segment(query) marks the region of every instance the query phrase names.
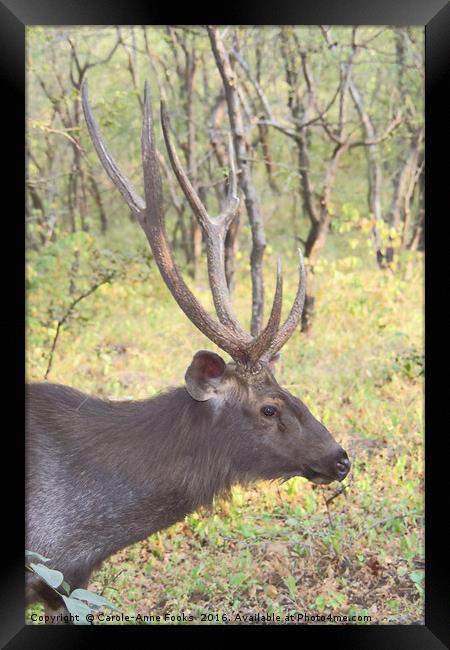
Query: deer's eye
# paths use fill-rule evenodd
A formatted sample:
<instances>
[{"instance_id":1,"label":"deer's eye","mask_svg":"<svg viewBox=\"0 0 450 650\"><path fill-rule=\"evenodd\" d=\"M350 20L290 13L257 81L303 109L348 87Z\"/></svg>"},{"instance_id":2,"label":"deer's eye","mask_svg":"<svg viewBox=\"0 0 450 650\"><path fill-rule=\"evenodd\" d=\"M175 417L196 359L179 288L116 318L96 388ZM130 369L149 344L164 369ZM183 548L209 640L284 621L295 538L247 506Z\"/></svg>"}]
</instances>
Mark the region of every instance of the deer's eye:
<instances>
[{"instance_id":1,"label":"deer's eye","mask_svg":"<svg viewBox=\"0 0 450 650\"><path fill-rule=\"evenodd\" d=\"M261 409L262 414L267 417L271 417L275 415L277 411L276 407L269 405L265 405L267 406L263 406Z\"/></svg>"}]
</instances>

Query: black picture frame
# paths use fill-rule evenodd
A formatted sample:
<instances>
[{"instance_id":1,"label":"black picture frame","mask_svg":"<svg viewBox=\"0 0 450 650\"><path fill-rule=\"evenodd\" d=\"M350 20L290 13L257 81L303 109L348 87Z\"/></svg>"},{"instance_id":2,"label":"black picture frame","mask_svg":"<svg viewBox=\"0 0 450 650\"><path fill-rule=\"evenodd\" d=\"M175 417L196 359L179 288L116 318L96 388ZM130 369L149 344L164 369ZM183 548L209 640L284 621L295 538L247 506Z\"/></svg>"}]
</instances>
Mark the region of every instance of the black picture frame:
<instances>
[{"instance_id":1,"label":"black picture frame","mask_svg":"<svg viewBox=\"0 0 450 650\"><path fill-rule=\"evenodd\" d=\"M224 642L236 634L252 635L255 640L264 640L268 632L302 644L320 641L338 647L435 650L450 646L450 602L449 555L446 549L446 494L443 481L448 469L448 457L441 449L446 437L446 387L443 353L446 349L443 337L439 338L439 326L447 323L445 317L436 317L436 312L447 297L442 282L448 278L438 266L447 260L448 254L441 228L442 220L448 220L445 210L448 181L445 141L447 111L443 89L450 48L450 6L443 0L348 0L341 2L326 0L248 4L215 6L215 16L190 4L173 12L166 6L119 0L4 0L0 5L0 56L2 91L3 220L2 273L4 293L1 322L7 368L2 373L5 379L3 410L9 417L3 419L3 471L6 481L3 491L3 542L0 600L0 644L10 649L48 647L82 647L103 642L113 629L115 642L129 641L128 635L145 635L150 642L163 633L169 642L181 632L184 642L199 626L166 627L126 626L25 626L24 619L23 541L24 537L23 436L24 332L24 270L23 257L24 225L20 197L24 197L25 49L25 28L32 25L173 24L176 17L176 24L233 24L422 25L425 29L426 57L426 144L427 166L426 207L426 241L428 256L426 267L426 340L427 378L425 394L426 414L426 560L425 625L331 626L239 626L202 626L200 632L206 638L219 635ZM5 146L5 135L12 136L11 146ZM11 198L10 208L5 207L6 198Z\"/></svg>"}]
</instances>

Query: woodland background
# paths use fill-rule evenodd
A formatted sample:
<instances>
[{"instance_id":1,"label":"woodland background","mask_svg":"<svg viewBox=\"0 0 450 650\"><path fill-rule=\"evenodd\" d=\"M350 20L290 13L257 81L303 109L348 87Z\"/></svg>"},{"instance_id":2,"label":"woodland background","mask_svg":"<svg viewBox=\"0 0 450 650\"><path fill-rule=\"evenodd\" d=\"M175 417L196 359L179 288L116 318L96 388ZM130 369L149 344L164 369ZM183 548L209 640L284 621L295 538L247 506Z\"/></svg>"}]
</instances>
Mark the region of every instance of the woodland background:
<instances>
[{"instance_id":1,"label":"woodland background","mask_svg":"<svg viewBox=\"0 0 450 650\"><path fill-rule=\"evenodd\" d=\"M150 82L163 183L167 229L182 273L202 303L211 309L202 234L172 173L162 139L157 110L160 96L165 97L178 153L191 180L212 216L218 213L225 197L228 171L228 134L233 130L242 201L240 213L226 240L226 271L237 314L246 328L258 333L273 295L276 257L283 256L286 310L296 290L298 247L304 252L307 269L307 300L301 326L283 351L279 382L300 397L348 450L354 466L342 489L315 486L298 477L282 485L261 484L250 490L236 488L229 502L216 504L213 512L189 515L185 521L117 554L95 575L90 588L109 597L123 613L169 613L292 612L370 616L372 624L423 622L423 276L424 218L423 29L405 27L110 27L29 28L27 35L27 149L26 201L27 242L27 368L30 381L46 378L114 399L145 398L180 382L195 350L215 347L187 321L162 282L143 234L99 163L86 130L80 100L81 82L87 77L91 104L104 136L121 167L137 188L142 189L140 133L144 79Z\"/></svg>"}]
</instances>

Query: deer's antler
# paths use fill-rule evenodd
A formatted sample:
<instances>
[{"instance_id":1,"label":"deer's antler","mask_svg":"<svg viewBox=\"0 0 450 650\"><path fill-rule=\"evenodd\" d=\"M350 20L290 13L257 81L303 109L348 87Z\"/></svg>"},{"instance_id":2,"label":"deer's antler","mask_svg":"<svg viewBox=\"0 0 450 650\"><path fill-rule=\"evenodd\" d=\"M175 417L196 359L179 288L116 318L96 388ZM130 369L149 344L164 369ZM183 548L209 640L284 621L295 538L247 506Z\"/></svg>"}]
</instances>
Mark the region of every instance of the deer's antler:
<instances>
[{"instance_id":1,"label":"deer's antler","mask_svg":"<svg viewBox=\"0 0 450 650\"><path fill-rule=\"evenodd\" d=\"M230 170L227 200L221 214L214 218L210 217L181 165L171 139L169 122L165 105L161 101L161 120L164 138L172 167L179 183L204 233L206 244L209 280L218 321L212 318L195 297L184 281L175 262L166 234L162 201L162 186L155 146L148 85L144 86L144 113L141 142L145 197L145 202L121 171L108 149L101 135L89 104L87 82L85 78L81 89L83 109L91 138L102 165L144 230L163 279L180 307L194 325L236 361L252 368L260 361L268 361L284 344L292 334L299 321L303 307L305 294L305 276L303 260L300 252L300 276L297 294L289 315L279 330L282 300L282 277L280 259L277 268L277 284L271 313L266 328L254 338L240 327L233 310L225 276L224 253L225 238L229 227L236 215L239 204L237 192L237 178L231 136L229 143Z\"/></svg>"}]
</instances>

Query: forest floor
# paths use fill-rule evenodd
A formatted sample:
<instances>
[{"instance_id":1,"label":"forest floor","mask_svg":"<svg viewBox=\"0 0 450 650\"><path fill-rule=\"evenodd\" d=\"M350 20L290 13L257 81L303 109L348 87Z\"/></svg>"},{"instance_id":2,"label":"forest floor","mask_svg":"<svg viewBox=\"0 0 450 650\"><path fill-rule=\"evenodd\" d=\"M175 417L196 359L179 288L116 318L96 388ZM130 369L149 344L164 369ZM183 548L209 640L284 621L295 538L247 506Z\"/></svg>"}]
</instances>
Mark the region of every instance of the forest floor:
<instances>
[{"instance_id":1,"label":"forest floor","mask_svg":"<svg viewBox=\"0 0 450 650\"><path fill-rule=\"evenodd\" d=\"M271 622L386 624L424 623L424 555L423 336L423 261L421 255L393 271L381 271L359 251L362 241L335 256L331 237L330 251L317 268L317 312L311 336L295 333L283 351L277 381L304 401L349 453L353 468L344 483L318 487L299 477L282 484L260 483L250 489L234 488L230 501L216 503L212 511L190 514L184 521L115 554L93 576L89 588L109 598L125 616L160 616L159 623L252 623L251 615L272 616ZM61 330L49 379L95 394L113 399L147 398L168 387L180 384L194 352L200 348L215 349L179 311L153 265L130 260L123 278L103 286L79 304L74 317ZM71 302L67 292L68 257L60 250L47 258L28 256L28 379L43 380L55 324L55 304ZM247 261L238 255L236 310L247 327L251 296ZM294 250L283 253L286 311L296 289L296 255ZM269 299L272 294L275 256L269 248L265 262ZM205 275L193 284L201 302L212 305ZM42 609L38 604L27 609L27 616ZM83 259L78 282L90 282L83 275ZM124 622L141 622L139 617Z\"/></svg>"}]
</instances>

